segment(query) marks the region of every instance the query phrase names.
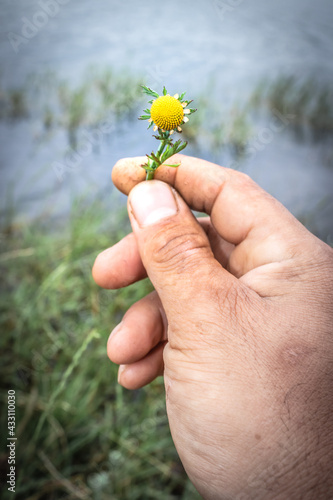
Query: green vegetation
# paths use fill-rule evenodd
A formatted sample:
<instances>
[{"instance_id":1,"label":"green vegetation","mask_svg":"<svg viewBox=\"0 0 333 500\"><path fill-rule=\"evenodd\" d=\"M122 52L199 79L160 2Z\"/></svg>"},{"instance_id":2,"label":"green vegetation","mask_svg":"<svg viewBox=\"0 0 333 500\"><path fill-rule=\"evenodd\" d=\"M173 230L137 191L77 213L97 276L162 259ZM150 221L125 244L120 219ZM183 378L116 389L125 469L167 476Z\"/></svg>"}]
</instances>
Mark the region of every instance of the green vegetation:
<instances>
[{"instance_id":1,"label":"green vegetation","mask_svg":"<svg viewBox=\"0 0 333 500\"><path fill-rule=\"evenodd\" d=\"M116 368L107 360L105 344L110 331L119 321L130 305L152 289L147 280L120 291L101 290L92 280L91 267L98 252L119 240L129 229L125 212L117 212L105 222L105 213L111 213L100 199L88 207L84 200L75 203L66 226L50 232L51 221L41 219L21 228L15 228L11 222L11 210L7 212L0 235L0 256L1 290L0 301L2 406L6 406L7 390L16 390L17 481L16 500L92 499L97 500L170 500L175 499L194 500L199 497L185 475L170 436L165 409L163 380L159 379L148 387L132 392L122 389L116 382ZM140 103L140 79L127 74L120 75L109 69L101 70L89 69L79 86L71 86L50 72L40 76L31 76L23 87L6 91L0 88L0 119L16 120L33 118L40 121L43 140L58 129L67 130L70 146L75 149L81 127L94 128L110 116L118 124L130 117L136 118ZM213 101L206 98L207 92L194 98L198 110L184 129L183 136L203 151L213 151L217 156L226 151L240 158L252 136L255 115L264 111L293 115L290 125L301 138L323 138L333 130L333 91L313 81L300 83L294 78L284 77L273 83L261 83L247 102L219 110ZM7 473L7 454L2 450L0 457L2 477ZM1 411L1 430L7 429L7 411ZM1 498L13 498L12 494L6 491Z\"/></svg>"},{"instance_id":2,"label":"green vegetation","mask_svg":"<svg viewBox=\"0 0 333 500\"><path fill-rule=\"evenodd\" d=\"M71 85L65 80L60 79L54 72L50 71L40 74L30 75L23 86L8 90L0 87L0 118L14 120L32 118L40 121L44 128L42 139L46 139L50 132L61 128L67 130L70 146L76 149L77 143L77 137L80 127L94 128L107 119L113 119L115 123L135 115L139 107L141 94L140 87L141 79L126 72L118 73L109 68L90 67L82 76L81 83L76 86Z\"/></svg>"},{"instance_id":3,"label":"green vegetation","mask_svg":"<svg viewBox=\"0 0 333 500\"><path fill-rule=\"evenodd\" d=\"M228 108L224 108L220 103L217 107L215 100L210 97L218 93L212 84L199 96L195 98L195 104L198 110L184 129L184 136L191 142L196 144L200 151L207 151L213 153L217 161L221 162L221 156L226 152L240 163L245 155L247 147L256 142L256 129L259 122L262 128L270 120L271 116L285 117L288 124L288 130L294 133L297 140L308 141L316 141L325 146L322 150L323 160L328 164L333 165L333 154L331 142L331 137L333 129L333 90L329 85L325 85L314 79L301 80L293 76L282 76L274 81L261 81L246 100L242 103L235 103Z\"/></svg>"},{"instance_id":4,"label":"green vegetation","mask_svg":"<svg viewBox=\"0 0 333 500\"><path fill-rule=\"evenodd\" d=\"M48 500L67 499L120 500L178 499L193 500L199 497L185 475L170 436L165 409L163 380L159 379L148 387L132 392L121 388L116 381L116 368L106 357L106 341L110 332L130 305L152 289L148 280L118 291L101 290L92 280L91 267L98 252L119 240L128 230L127 215L121 211L105 222L106 209L102 200L89 206L82 201L74 205L67 226L49 233L50 221L40 220L21 228L13 228L10 224L2 228L0 242L1 293L0 298L1 346L2 360L1 364L2 408L6 408L7 390L16 390L17 484L15 498L19 500ZM4 477L8 467L6 454L2 451L0 457L1 468ZM7 411L1 411L1 428L4 434L7 425ZM13 494L6 489L1 498L12 498Z\"/></svg>"},{"instance_id":5,"label":"green vegetation","mask_svg":"<svg viewBox=\"0 0 333 500\"><path fill-rule=\"evenodd\" d=\"M245 102L235 102L230 107L217 106L211 95L218 95L213 82L199 95L195 97L195 105L198 110L184 129L183 136L202 151L210 151L218 158L225 151L240 160L255 133L255 122L263 109L274 115L277 111L288 118L290 122L290 130L294 131L298 139L306 140L310 138L319 141L326 140L331 136L333 128L333 92L332 88L313 79L301 80L293 76L282 76L275 80L260 82ZM22 87L6 90L0 87L0 118L14 120L34 117L42 123L40 140L45 140L53 132L60 129L66 129L70 147L76 150L79 140L80 128L92 129L99 126L105 120L110 120L118 127L125 119L137 117L143 100L140 86L142 79L127 72L119 73L108 67L104 68L90 67L83 75L79 84L73 86L50 71L36 75L30 75Z\"/></svg>"},{"instance_id":6,"label":"green vegetation","mask_svg":"<svg viewBox=\"0 0 333 500\"><path fill-rule=\"evenodd\" d=\"M197 146L203 150L211 151L214 155L218 155L226 150L236 158L241 157L247 144L251 137L253 127L249 113L248 104L242 105L236 103L228 109L218 108L215 101L206 97L210 93L206 90L202 95L195 99L195 105L198 110L198 112L192 116L190 121L183 130L183 135L188 141L196 143Z\"/></svg>"},{"instance_id":7,"label":"green vegetation","mask_svg":"<svg viewBox=\"0 0 333 500\"><path fill-rule=\"evenodd\" d=\"M284 115L292 115L292 126L299 137L307 139L309 132L314 139L321 140L333 132L333 91L332 86L320 83L313 78L302 80L293 76L282 76L273 82L261 82L252 94L251 101L256 108L264 106L271 112L277 111Z\"/></svg>"}]
</instances>

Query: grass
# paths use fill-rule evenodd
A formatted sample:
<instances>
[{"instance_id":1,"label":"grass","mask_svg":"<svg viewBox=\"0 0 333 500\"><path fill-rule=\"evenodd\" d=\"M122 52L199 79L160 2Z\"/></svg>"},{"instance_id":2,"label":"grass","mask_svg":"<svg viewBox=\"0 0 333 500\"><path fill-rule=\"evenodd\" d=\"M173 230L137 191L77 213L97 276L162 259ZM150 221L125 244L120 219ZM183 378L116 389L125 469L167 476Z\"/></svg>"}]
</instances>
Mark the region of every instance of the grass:
<instances>
[{"instance_id":1,"label":"grass","mask_svg":"<svg viewBox=\"0 0 333 500\"><path fill-rule=\"evenodd\" d=\"M263 109L274 115L276 111L289 118L290 126L298 139L306 140L329 141L333 130L333 92L329 85L322 84L314 78L302 80L294 76L284 75L273 81L260 81L246 102L233 104L226 108L209 98L214 88L214 81L195 98L194 105L198 108L198 112L192 116L190 122L183 128L183 136L201 151L210 151L218 158L225 153L240 160L253 136L258 114ZM80 132L83 128L94 129L106 120L110 120L117 127L128 118L135 119L140 111L140 104L145 104L140 87L142 81L141 77L125 71L120 73L109 67L92 66L87 69L76 86L70 85L68 81L61 79L52 71L29 76L23 86L12 89L0 88L0 119L19 120L33 118L41 123L40 140L45 140L56 130L63 129L67 131L69 146L76 150L79 144Z\"/></svg>"},{"instance_id":2,"label":"grass","mask_svg":"<svg viewBox=\"0 0 333 500\"><path fill-rule=\"evenodd\" d=\"M292 123L294 130L300 138L308 139L309 133L314 140L322 140L332 134L333 128L333 91L330 85L321 83L314 78L302 79L292 76L282 75L281 77L272 82L261 82L254 91L251 97L252 104L256 107L264 106L271 112L278 111L284 115L293 115Z\"/></svg>"},{"instance_id":3,"label":"grass","mask_svg":"<svg viewBox=\"0 0 333 500\"><path fill-rule=\"evenodd\" d=\"M15 228L11 222L11 210L6 215L0 235L0 266L1 278L0 313L2 363L0 368L2 405L6 406L8 389L16 390L17 482L15 499L22 500L93 499L150 500L195 500L199 497L185 475L170 436L165 409L163 380L159 379L148 387L132 392L123 389L116 383L117 369L106 357L106 341L110 331L119 321L130 305L151 290L150 282L144 281L119 291L105 291L96 286L91 277L91 267L98 252L119 240L128 231L127 214L119 212L105 222L105 213L111 213L100 199L88 207L84 201L74 203L67 224L50 233L51 221L41 219L21 228ZM80 127L95 127L110 113L118 121L133 114L139 102L139 82L128 75L118 75L109 69L97 70L88 73L79 86L71 87L51 73L29 80L25 88L0 93L0 114L2 118L21 119L34 115L40 118L47 133L60 127L67 129L70 143L75 144ZM326 88L296 83L294 79L285 78L270 85L263 85L253 94L251 102L218 113L203 95L195 98L198 111L184 128L184 137L192 142L199 141L198 147L223 152L226 148L233 154L240 156L251 135L251 113L263 106L296 115L295 126L320 131L331 131L333 98ZM3 451L0 457L0 466L2 482L8 472L7 455ZM5 409L1 414L1 428L6 436L7 417ZM3 499L13 497L4 484Z\"/></svg>"},{"instance_id":4,"label":"grass","mask_svg":"<svg viewBox=\"0 0 333 500\"><path fill-rule=\"evenodd\" d=\"M210 96L214 87L213 83L200 95L195 98L195 102L198 112L191 117L190 121L182 131L185 138L198 146L200 156L203 151L208 151L219 162L225 153L238 161L242 160L247 147L255 138L255 130L259 119L262 124L269 121L270 115L275 116L277 112L289 119L288 129L293 132L296 139L306 142L318 141L323 147L323 157L326 164L332 165L332 154L331 139L333 128L333 91L329 85L321 83L315 79L300 79L294 76L288 76L284 75L273 81L262 81L258 84L245 102L241 103L234 102L229 108L223 108L221 104L217 105L216 101L205 97Z\"/></svg>"},{"instance_id":5,"label":"grass","mask_svg":"<svg viewBox=\"0 0 333 500\"><path fill-rule=\"evenodd\" d=\"M80 132L82 128L94 129L106 119L113 121L116 127L125 119L136 119L141 111L140 105L146 105L140 87L141 77L132 75L128 72L117 73L110 67L101 68L96 66L88 68L76 86L70 85L68 81L62 80L52 71L29 76L22 87L10 90L0 89L0 118L4 119L19 120L33 118L42 124L40 140L47 140L54 131L64 128L67 132L69 146L76 150L79 144ZM183 129L184 138L203 149L210 150L217 154L226 149L237 158L241 154L251 134L251 126L247 106L241 106L236 103L229 109L218 110L215 102L207 98L210 93L209 87L194 99L198 111Z\"/></svg>"},{"instance_id":6,"label":"grass","mask_svg":"<svg viewBox=\"0 0 333 500\"><path fill-rule=\"evenodd\" d=\"M184 138L188 141L197 145L203 151L208 151L213 153L217 157L226 151L237 159L242 156L246 145L252 134L252 125L247 104L241 105L236 103L228 109L218 108L215 101L205 97L209 94L208 89L195 99L195 105L198 109L197 113L191 116L190 120L183 129Z\"/></svg>"},{"instance_id":7,"label":"grass","mask_svg":"<svg viewBox=\"0 0 333 500\"><path fill-rule=\"evenodd\" d=\"M0 246L1 293L0 297L1 349L1 401L5 409L8 390L16 390L16 464L17 478L15 499L21 500L92 499L96 500L123 499L159 499L163 500L200 498L184 473L170 436L165 409L163 380L159 379L148 387L132 392L121 388L116 382L116 368L106 357L106 341L110 331L119 321L130 305L151 290L151 284L147 280L118 291L101 290L92 280L91 267L98 252L116 242L128 229L126 213L120 212L106 222L104 201L97 201L88 208L82 200L74 205L67 225L50 234L49 227L52 222L40 220L21 228L14 228L10 224L2 228ZM7 456L3 451L0 459L2 482L8 471ZM7 417L6 410L1 412L1 428L6 435ZM5 488L1 498L14 498L3 483Z\"/></svg>"},{"instance_id":8,"label":"grass","mask_svg":"<svg viewBox=\"0 0 333 500\"><path fill-rule=\"evenodd\" d=\"M42 139L46 139L52 131L64 128L67 132L70 147L77 148L79 130L83 127L90 128L96 127L106 119L112 119L116 125L136 112L139 108L141 94L140 90L141 78L124 71L120 73L109 67L101 68L97 66L92 66L87 69L76 86L70 85L68 81L60 78L52 71L29 75L22 86L12 89L5 89L0 87L0 118L10 120L34 119L40 122L43 128Z\"/></svg>"},{"instance_id":9,"label":"grass","mask_svg":"<svg viewBox=\"0 0 333 500\"><path fill-rule=\"evenodd\" d=\"M187 140L197 145L200 155L204 152L209 152L214 161L223 163L223 155L236 159L238 165L244 159L247 147L256 141L256 129L258 122L262 124L269 123L270 118L278 113L288 119L288 129L293 133L295 138L304 142L318 142L322 147L322 154L325 164L333 165L331 139L333 128L333 92L331 87L314 79L301 80L293 76L282 76L273 81L261 81L245 101L241 103L236 102L227 108L216 105L216 101L205 97L210 95L214 86L213 82L202 94L195 98L195 105L198 109L197 113L191 117L190 122L184 127L183 134Z\"/></svg>"}]
</instances>

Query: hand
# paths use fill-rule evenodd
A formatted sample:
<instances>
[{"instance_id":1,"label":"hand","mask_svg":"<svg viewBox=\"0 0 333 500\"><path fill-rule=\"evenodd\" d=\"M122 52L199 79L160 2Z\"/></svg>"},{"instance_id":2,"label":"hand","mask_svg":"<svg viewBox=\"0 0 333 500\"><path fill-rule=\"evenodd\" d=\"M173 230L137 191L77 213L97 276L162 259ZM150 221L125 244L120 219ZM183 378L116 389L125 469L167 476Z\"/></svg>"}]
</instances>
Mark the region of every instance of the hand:
<instances>
[{"instance_id":1,"label":"hand","mask_svg":"<svg viewBox=\"0 0 333 500\"><path fill-rule=\"evenodd\" d=\"M93 270L94 281L106 288L124 287L148 275L156 290L130 308L108 341L108 354L111 360L120 364L119 383L134 390L164 373L168 416L173 439L188 475L204 498L241 500L252 499L333 499L332 469L333 459L333 250L306 230L283 206L243 174L197 159L179 155L180 168L161 167L157 172L155 181L144 182L143 158L120 160L113 169L114 184L129 196L128 207L133 233L97 257ZM189 208L209 214L210 218L196 220Z\"/></svg>"}]
</instances>

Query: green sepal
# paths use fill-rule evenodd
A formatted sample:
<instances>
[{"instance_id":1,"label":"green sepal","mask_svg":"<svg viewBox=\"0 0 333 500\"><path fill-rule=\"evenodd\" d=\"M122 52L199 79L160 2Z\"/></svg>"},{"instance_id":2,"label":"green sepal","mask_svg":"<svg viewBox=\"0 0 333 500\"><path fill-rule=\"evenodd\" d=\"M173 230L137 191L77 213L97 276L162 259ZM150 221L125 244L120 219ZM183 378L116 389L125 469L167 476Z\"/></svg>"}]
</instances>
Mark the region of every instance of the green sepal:
<instances>
[{"instance_id":1,"label":"green sepal","mask_svg":"<svg viewBox=\"0 0 333 500\"><path fill-rule=\"evenodd\" d=\"M151 122L147 128L147 130L151 128L154 124L154 122Z\"/></svg>"},{"instance_id":2,"label":"green sepal","mask_svg":"<svg viewBox=\"0 0 333 500\"><path fill-rule=\"evenodd\" d=\"M164 96L167 95L167 91L164 85L163 90L163 94Z\"/></svg>"},{"instance_id":3,"label":"green sepal","mask_svg":"<svg viewBox=\"0 0 333 500\"><path fill-rule=\"evenodd\" d=\"M166 139L162 134L164 133L159 129L158 128L159 135L153 135L153 137L154 137L158 140L164 141L165 140L171 141L171 139Z\"/></svg>"},{"instance_id":4,"label":"green sepal","mask_svg":"<svg viewBox=\"0 0 333 500\"><path fill-rule=\"evenodd\" d=\"M145 94L147 94L149 96L157 98L159 97L159 94L148 87L143 85L141 85L142 88Z\"/></svg>"},{"instance_id":5,"label":"green sepal","mask_svg":"<svg viewBox=\"0 0 333 500\"><path fill-rule=\"evenodd\" d=\"M186 94L186 92L184 92L180 95L179 99L181 102Z\"/></svg>"},{"instance_id":6,"label":"green sepal","mask_svg":"<svg viewBox=\"0 0 333 500\"><path fill-rule=\"evenodd\" d=\"M182 104L186 104L185 105L184 109L187 108L188 105L192 103L190 102L193 102L193 100L189 101L183 101Z\"/></svg>"},{"instance_id":7,"label":"green sepal","mask_svg":"<svg viewBox=\"0 0 333 500\"><path fill-rule=\"evenodd\" d=\"M176 168L180 166L180 162L179 164L165 164L164 162L163 166L166 166Z\"/></svg>"},{"instance_id":8,"label":"green sepal","mask_svg":"<svg viewBox=\"0 0 333 500\"><path fill-rule=\"evenodd\" d=\"M147 109L144 109L143 111L148 114L150 115L151 111L148 107Z\"/></svg>"},{"instance_id":9,"label":"green sepal","mask_svg":"<svg viewBox=\"0 0 333 500\"><path fill-rule=\"evenodd\" d=\"M151 116L149 115L142 115L137 119L142 120L146 120L151 118Z\"/></svg>"}]
</instances>

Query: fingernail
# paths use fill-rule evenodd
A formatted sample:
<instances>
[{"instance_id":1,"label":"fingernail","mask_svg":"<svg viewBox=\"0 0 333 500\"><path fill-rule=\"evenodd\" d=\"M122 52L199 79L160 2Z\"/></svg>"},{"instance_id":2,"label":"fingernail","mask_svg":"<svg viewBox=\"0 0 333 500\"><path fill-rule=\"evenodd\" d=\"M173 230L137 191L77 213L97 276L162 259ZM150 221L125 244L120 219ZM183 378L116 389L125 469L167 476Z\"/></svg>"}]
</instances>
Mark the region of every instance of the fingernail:
<instances>
[{"instance_id":1,"label":"fingernail","mask_svg":"<svg viewBox=\"0 0 333 500\"><path fill-rule=\"evenodd\" d=\"M178 207L173 193L170 186L162 182L149 180L151 181L142 182L134 188L130 196L130 205L134 216L140 226L148 226L156 223L165 218L173 216L178 212Z\"/></svg>"},{"instance_id":2,"label":"fingernail","mask_svg":"<svg viewBox=\"0 0 333 500\"><path fill-rule=\"evenodd\" d=\"M125 370L126 369L126 365L119 365L118 374L118 380L117 378L118 383L120 383L120 379L122 374Z\"/></svg>"}]
</instances>

